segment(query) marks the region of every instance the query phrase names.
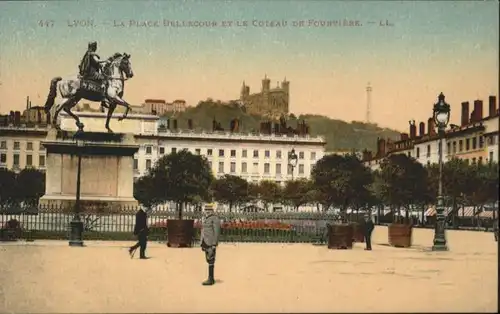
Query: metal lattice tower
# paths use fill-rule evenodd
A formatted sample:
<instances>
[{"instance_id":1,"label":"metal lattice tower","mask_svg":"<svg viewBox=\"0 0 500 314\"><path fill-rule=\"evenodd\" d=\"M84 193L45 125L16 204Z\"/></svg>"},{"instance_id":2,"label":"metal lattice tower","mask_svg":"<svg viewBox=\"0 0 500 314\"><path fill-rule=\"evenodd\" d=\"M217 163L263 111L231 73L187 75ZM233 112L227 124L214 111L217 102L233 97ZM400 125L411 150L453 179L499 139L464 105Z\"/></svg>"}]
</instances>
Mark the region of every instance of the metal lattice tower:
<instances>
[{"instance_id":1,"label":"metal lattice tower","mask_svg":"<svg viewBox=\"0 0 500 314\"><path fill-rule=\"evenodd\" d=\"M368 84L366 88L367 95L366 114L366 123L371 123L371 96L372 88L370 84L370 82L368 82Z\"/></svg>"}]
</instances>

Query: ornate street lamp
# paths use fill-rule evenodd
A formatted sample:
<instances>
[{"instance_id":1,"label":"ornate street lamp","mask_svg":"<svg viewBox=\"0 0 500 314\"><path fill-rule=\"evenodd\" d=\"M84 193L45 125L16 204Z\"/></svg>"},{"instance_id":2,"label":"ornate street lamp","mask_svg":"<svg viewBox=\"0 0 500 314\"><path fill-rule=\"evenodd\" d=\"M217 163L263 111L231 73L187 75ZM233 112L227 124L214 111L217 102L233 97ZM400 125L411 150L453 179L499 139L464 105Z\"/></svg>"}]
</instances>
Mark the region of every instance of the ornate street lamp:
<instances>
[{"instance_id":1,"label":"ornate street lamp","mask_svg":"<svg viewBox=\"0 0 500 314\"><path fill-rule=\"evenodd\" d=\"M77 146L77 150L78 162L77 169L76 196L73 219L70 223L71 228L70 235L69 245L83 247L83 239L82 235L83 231L83 223L80 218L80 204L81 168L82 151L85 145L83 141L76 136L75 137Z\"/></svg>"},{"instance_id":2,"label":"ornate street lamp","mask_svg":"<svg viewBox=\"0 0 500 314\"><path fill-rule=\"evenodd\" d=\"M298 160L298 156L296 154L294 149L292 147L292 149L288 154L288 164L291 168L292 176L292 182L294 179L294 170L297 165Z\"/></svg>"},{"instance_id":3,"label":"ornate street lamp","mask_svg":"<svg viewBox=\"0 0 500 314\"><path fill-rule=\"evenodd\" d=\"M433 116L438 132L439 139L438 148L439 159L438 163L439 167L439 181L436 211L436 221L434 237L432 251L447 251L448 249L446 242L445 231L445 224L444 203L442 187L443 166L442 155L443 155L442 148L442 142L445 134L445 130L449 122L450 116L450 105L445 102L445 97L442 92L439 94L438 101L433 108Z\"/></svg>"}]
</instances>

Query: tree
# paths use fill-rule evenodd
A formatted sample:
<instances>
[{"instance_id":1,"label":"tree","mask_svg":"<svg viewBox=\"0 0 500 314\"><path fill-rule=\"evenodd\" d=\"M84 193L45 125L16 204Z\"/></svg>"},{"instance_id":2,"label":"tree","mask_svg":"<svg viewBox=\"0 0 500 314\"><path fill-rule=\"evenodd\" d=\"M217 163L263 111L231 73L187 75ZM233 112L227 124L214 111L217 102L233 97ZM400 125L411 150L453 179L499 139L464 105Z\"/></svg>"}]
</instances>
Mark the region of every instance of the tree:
<instances>
[{"instance_id":1,"label":"tree","mask_svg":"<svg viewBox=\"0 0 500 314\"><path fill-rule=\"evenodd\" d=\"M0 170L0 206L6 206L15 203L16 199L16 175L13 171L2 168Z\"/></svg>"},{"instance_id":2,"label":"tree","mask_svg":"<svg viewBox=\"0 0 500 314\"><path fill-rule=\"evenodd\" d=\"M313 191L312 186L312 182L306 179L300 179L294 180L286 181L285 186L283 190L283 196L285 203L292 206L296 211L301 206L305 204L309 203L313 201L313 196L309 191Z\"/></svg>"},{"instance_id":3,"label":"tree","mask_svg":"<svg viewBox=\"0 0 500 314\"><path fill-rule=\"evenodd\" d=\"M267 180L264 180L260 182L258 186L259 200L263 202L264 206L265 209L268 210L269 204L275 203L280 201L282 197L282 190L280 186L276 182Z\"/></svg>"},{"instance_id":4,"label":"tree","mask_svg":"<svg viewBox=\"0 0 500 314\"><path fill-rule=\"evenodd\" d=\"M155 183L155 177L150 173L148 173L139 178L134 183L134 197L144 206L148 208L160 204L164 201L160 196L164 192L159 190L163 188Z\"/></svg>"},{"instance_id":5,"label":"tree","mask_svg":"<svg viewBox=\"0 0 500 314\"><path fill-rule=\"evenodd\" d=\"M253 203L254 206L257 202L258 202L260 197L260 192L259 185L260 184L251 182L249 183L248 184L248 191L247 193L249 202Z\"/></svg>"},{"instance_id":6,"label":"tree","mask_svg":"<svg viewBox=\"0 0 500 314\"><path fill-rule=\"evenodd\" d=\"M358 206L368 200L363 199L369 194L368 189L373 180L371 171L366 167L362 163L356 156L352 155L341 156L339 155L327 155L318 161L312 172L313 185L321 194L325 198L324 202L328 208L333 205L338 206L341 210L341 215L344 222L346 219L346 211L349 206ZM359 198L360 194L364 197Z\"/></svg>"},{"instance_id":7,"label":"tree","mask_svg":"<svg viewBox=\"0 0 500 314\"><path fill-rule=\"evenodd\" d=\"M381 181L379 187L380 195L385 202L397 208L399 213L402 206L407 209L406 214L407 220L410 208L411 209L410 205L422 202L428 191L427 182L427 170L418 162L413 158L403 154L391 155L382 162L380 168L380 175Z\"/></svg>"},{"instance_id":8,"label":"tree","mask_svg":"<svg viewBox=\"0 0 500 314\"><path fill-rule=\"evenodd\" d=\"M498 171L499 171L498 163L482 164L472 165L473 171L475 175L475 187L473 190L473 194L471 198L474 204L482 205L491 204L497 202L499 198L499 175Z\"/></svg>"},{"instance_id":9,"label":"tree","mask_svg":"<svg viewBox=\"0 0 500 314\"><path fill-rule=\"evenodd\" d=\"M476 170L470 166L466 160L454 158L443 164L443 175L442 179L443 189L443 194L450 202L452 209L450 214L455 225L456 223L456 217L458 213L458 209L463 206L472 202L472 197L474 192L477 188L477 181ZM438 194L439 174L439 169L438 164L433 164L428 167L428 187L427 200L434 203Z\"/></svg>"},{"instance_id":10,"label":"tree","mask_svg":"<svg viewBox=\"0 0 500 314\"><path fill-rule=\"evenodd\" d=\"M231 175L225 175L220 178L213 181L211 188L213 192L214 199L219 202L228 205L231 212L234 205L239 206L247 202L248 200L248 182L240 177Z\"/></svg>"},{"instance_id":11,"label":"tree","mask_svg":"<svg viewBox=\"0 0 500 314\"><path fill-rule=\"evenodd\" d=\"M16 180L16 198L20 201L27 205L34 206L38 205L39 198L43 196L45 192L45 173L33 168L25 168L17 175Z\"/></svg>"},{"instance_id":12,"label":"tree","mask_svg":"<svg viewBox=\"0 0 500 314\"><path fill-rule=\"evenodd\" d=\"M208 202L211 198L209 188L214 178L207 159L203 156L195 155L185 149L178 152L166 155L159 159L150 171L150 173L153 178L153 182L158 188L155 194L155 199L161 201L169 200L176 202L179 212L179 219L182 219L183 205L186 203L198 203L200 199Z\"/></svg>"}]
</instances>

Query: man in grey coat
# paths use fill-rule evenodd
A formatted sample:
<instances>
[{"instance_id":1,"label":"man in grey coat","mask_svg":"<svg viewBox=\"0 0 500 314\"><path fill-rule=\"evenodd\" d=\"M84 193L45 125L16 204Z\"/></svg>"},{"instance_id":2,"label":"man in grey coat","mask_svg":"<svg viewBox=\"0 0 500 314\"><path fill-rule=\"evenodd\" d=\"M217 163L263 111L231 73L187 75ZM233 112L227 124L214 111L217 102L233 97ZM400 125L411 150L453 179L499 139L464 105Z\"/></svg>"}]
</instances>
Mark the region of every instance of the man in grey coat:
<instances>
[{"instance_id":1,"label":"man in grey coat","mask_svg":"<svg viewBox=\"0 0 500 314\"><path fill-rule=\"evenodd\" d=\"M212 285L215 283L214 276L214 268L216 253L216 248L218 244L218 240L220 232L220 220L218 216L214 213L214 204L207 204L205 207L204 214L202 220L201 241L201 245L202 249L205 253L206 260L208 264L208 279L202 285Z\"/></svg>"}]
</instances>

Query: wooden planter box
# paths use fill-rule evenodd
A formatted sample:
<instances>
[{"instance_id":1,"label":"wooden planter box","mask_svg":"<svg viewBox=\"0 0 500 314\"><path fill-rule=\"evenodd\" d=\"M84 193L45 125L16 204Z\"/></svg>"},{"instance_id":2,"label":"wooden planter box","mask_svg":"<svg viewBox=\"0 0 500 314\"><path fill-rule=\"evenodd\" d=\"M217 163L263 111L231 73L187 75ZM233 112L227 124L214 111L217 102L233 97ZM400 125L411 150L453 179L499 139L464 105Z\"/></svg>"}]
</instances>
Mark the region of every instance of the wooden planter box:
<instances>
[{"instance_id":1,"label":"wooden planter box","mask_svg":"<svg viewBox=\"0 0 500 314\"><path fill-rule=\"evenodd\" d=\"M361 223L355 222L353 223L351 223L353 228L353 242L364 243L364 237L363 226Z\"/></svg>"},{"instance_id":2,"label":"wooden planter box","mask_svg":"<svg viewBox=\"0 0 500 314\"><path fill-rule=\"evenodd\" d=\"M177 248L191 247L194 235L194 220L172 220L168 219L167 222L167 246Z\"/></svg>"},{"instance_id":3,"label":"wooden planter box","mask_svg":"<svg viewBox=\"0 0 500 314\"><path fill-rule=\"evenodd\" d=\"M353 228L352 224L332 224L328 226L328 249L352 249L353 239Z\"/></svg>"},{"instance_id":4,"label":"wooden planter box","mask_svg":"<svg viewBox=\"0 0 500 314\"><path fill-rule=\"evenodd\" d=\"M408 224L401 224L393 223L388 226L389 244L394 247L400 247L404 248L411 247L412 241L412 225Z\"/></svg>"}]
</instances>

